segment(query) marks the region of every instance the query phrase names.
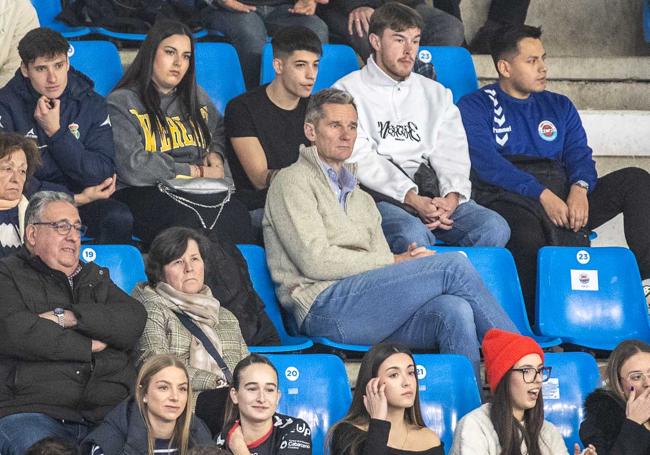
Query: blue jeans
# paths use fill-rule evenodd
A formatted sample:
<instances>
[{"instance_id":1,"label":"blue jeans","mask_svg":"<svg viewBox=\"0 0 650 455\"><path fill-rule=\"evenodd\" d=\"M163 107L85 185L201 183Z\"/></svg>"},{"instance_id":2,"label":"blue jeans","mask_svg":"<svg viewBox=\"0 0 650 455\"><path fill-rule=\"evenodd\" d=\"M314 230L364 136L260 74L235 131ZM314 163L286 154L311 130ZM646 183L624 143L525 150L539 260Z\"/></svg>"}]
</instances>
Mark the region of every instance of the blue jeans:
<instances>
[{"instance_id":1,"label":"blue jeans","mask_svg":"<svg viewBox=\"0 0 650 455\"><path fill-rule=\"evenodd\" d=\"M287 3L273 6L264 5L256 5L256 11L249 13L234 12L221 8L208 7L202 11L203 19L206 27L223 33L236 49L240 60L247 88L252 89L260 84L260 65L262 50L268 36L278 29L290 26L304 26L315 32L323 43L328 43L328 27L317 15L308 16L299 14L293 14L288 11L295 3Z\"/></svg>"},{"instance_id":2,"label":"blue jeans","mask_svg":"<svg viewBox=\"0 0 650 455\"><path fill-rule=\"evenodd\" d=\"M450 245L461 246L491 246L504 247L510 238L510 227L503 217L494 211L486 208L471 200L459 205L454 212L451 217L454 222L451 230L438 229L431 231L427 228L420 218L412 215L401 208L387 202L378 202L377 206L382 218L382 229L392 252L399 254L407 250L409 245L414 242L419 246L425 246L434 245L437 238Z\"/></svg>"},{"instance_id":3,"label":"blue jeans","mask_svg":"<svg viewBox=\"0 0 650 455\"><path fill-rule=\"evenodd\" d=\"M64 421L50 417L41 413L19 413L0 418L0 454L5 455L21 455L30 447L37 442L47 437L57 437L70 440L78 444L84 439L89 432L90 428L86 424Z\"/></svg>"},{"instance_id":4,"label":"blue jeans","mask_svg":"<svg viewBox=\"0 0 650 455\"><path fill-rule=\"evenodd\" d=\"M480 343L486 331L494 327L517 332L516 327L486 287L480 276L466 257L460 254L448 253L412 260L370 271L341 280L330 286L317 297L303 322L302 331L309 336L324 336L334 341L350 344L374 344L384 341L400 342L414 349L429 350L466 355L471 361L478 381L480 360L479 351Z\"/></svg>"}]
</instances>

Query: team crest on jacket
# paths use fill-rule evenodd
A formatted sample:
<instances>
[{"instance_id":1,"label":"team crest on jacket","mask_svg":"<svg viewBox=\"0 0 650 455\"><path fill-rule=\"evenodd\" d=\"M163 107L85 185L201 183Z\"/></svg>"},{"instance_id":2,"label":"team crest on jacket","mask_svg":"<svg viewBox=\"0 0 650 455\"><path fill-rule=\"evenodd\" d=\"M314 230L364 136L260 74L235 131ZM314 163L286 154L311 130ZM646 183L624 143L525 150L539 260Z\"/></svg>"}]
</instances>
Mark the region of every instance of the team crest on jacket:
<instances>
[{"instance_id":1,"label":"team crest on jacket","mask_svg":"<svg viewBox=\"0 0 650 455\"><path fill-rule=\"evenodd\" d=\"M546 141L552 141L556 139L557 135L557 128L552 122L547 120L543 120L538 126L538 133L541 138Z\"/></svg>"},{"instance_id":2,"label":"team crest on jacket","mask_svg":"<svg viewBox=\"0 0 650 455\"><path fill-rule=\"evenodd\" d=\"M68 127L72 135L78 140L80 139L79 126L79 125L75 123L71 123Z\"/></svg>"}]
</instances>

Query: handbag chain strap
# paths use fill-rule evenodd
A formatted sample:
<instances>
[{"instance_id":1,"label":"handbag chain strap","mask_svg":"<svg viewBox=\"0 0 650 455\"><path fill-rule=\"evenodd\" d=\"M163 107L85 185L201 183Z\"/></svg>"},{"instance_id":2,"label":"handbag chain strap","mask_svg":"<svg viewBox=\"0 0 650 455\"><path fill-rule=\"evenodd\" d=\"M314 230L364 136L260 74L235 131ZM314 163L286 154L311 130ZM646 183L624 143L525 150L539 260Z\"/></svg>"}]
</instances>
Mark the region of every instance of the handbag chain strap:
<instances>
[{"instance_id":1,"label":"handbag chain strap","mask_svg":"<svg viewBox=\"0 0 650 455\"><path fill-rule=\"evenodd\" d=\"M177 194L166 185L161 182L158 183L158 188L162 193L167 195L173 200L193 211L198 217L203 228L211 231L213 229L221 214L225 205L229 202L232 192L233 191L229 188L225 197L222 202L214 205L208 205L199 203L186 198ZM219 209L215 218L209 228L207 226L202 216L195 207L210 209Z\"/></svg>"}]
</instances>

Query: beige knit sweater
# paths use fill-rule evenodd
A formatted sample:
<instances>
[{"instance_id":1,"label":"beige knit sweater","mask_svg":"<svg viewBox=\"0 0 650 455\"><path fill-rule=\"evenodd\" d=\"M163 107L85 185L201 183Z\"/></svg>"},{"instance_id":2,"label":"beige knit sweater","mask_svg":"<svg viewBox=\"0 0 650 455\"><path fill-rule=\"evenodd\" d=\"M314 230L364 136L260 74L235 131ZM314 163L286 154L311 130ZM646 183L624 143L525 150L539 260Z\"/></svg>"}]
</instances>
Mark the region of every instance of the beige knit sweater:
<instances>
[{"instance_id":1,"label":"beige knit sweater","mask_svg":"<svg viewBox=\"0 0 650 455\"><path fill-rule=\"evenodd\" d=\"M32 4L29 0L0 0L0 88L4 86L15 74L21 63L17 49L18 43L24 36L29 31L40 26L36 12Z\"/></svg>"},{"instance_id":2,"label":"beige knit sweater","mask_svg":"<svg viewBox=\"0 0 650 455\"><path fill-rule=\"evenodd\" d=\"M371 197L357 186L347 197L344 211L329 184L327 176L320 165L315 147L301 147L299 161L280 171L273 180L268 192L263 223L264 237L268 263L280 303L293 314L300 327L316 297L338 280L394 263L394 258L382 232L380 215ZM357 169L351 164L345 164L353 174Z\"/></svg>"}]
</instances>

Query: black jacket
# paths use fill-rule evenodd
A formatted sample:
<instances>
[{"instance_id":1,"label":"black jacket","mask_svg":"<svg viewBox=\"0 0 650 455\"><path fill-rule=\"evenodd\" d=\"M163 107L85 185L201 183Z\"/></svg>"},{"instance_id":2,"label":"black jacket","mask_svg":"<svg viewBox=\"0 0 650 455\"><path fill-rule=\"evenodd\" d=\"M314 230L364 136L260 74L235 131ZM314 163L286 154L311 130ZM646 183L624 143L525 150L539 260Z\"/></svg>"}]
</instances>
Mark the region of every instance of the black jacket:
<instances>
[{"instance_id":1,"label":"black jacket","mask_svg":"<svg viewBox=\"0 0 650 455\"><path fill-rule=\"evenodd\" d=\"M89 453L93 446L99 446L103 455L140 455L147 454L147 432L144 420L135 400L131 397L116 406L106 417L103 422L88 435L82 442L83 453ZM209 431L203 422L198 417L193 417L190 423L190 434L189 447L204 445L213 445Z\"/></svg>"},{"instance_id":2,"label":"black jacket","mask_svg":"<svg viewBox=\"0 0 650 455\"><path fill-rule=\"evenodd\" d=\"M585 419L581 424L579 434L584 445L593 444L597 451L598 455L650 455L650 432L645 427L627 419L625 413L626 403L617 397L612 392L602 389L597 389L586 398L585 405Z\"/></svg>"},{"instance_id":3,"label":"black jacket","mask_svg":"<svg viewBox=\"0 0 650 455\"><path fill-rule=\"evenodd\" d=\"M245 260L237 247L228 240L213 236L207 262L206 284L211 290L213 294L220 302L222 306L230 311L237 317L243 338L248 346L273 345L280 345L279 336L273 324L264 309L264 304L253 288L252 283Z\"/></svg>"},{"instance_id":4,"label":"black jacket","mask_svg":"<svg viewBox=\"0 0 650 455\"><path fill-rule=\"evenodd\" d=\"M119 289L110 279L108 270L91 263L85 264L73 280L73 289L64 273L51 269L37 256L33 256L25 249L0 261L0 383L0 417L18 413L32 412L41 413L60 419L95 422L100 420L118 403L130 395L136 371L130 352L142 333L146 319L146 312L142 305ZM37 316L58 307L73 311L78 321L77 327L64 329L57 324ZM91 353L91 339L99 340L109 345L102 352Z\"/></svg>"}]
</instances>

